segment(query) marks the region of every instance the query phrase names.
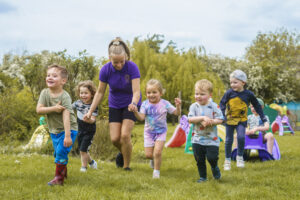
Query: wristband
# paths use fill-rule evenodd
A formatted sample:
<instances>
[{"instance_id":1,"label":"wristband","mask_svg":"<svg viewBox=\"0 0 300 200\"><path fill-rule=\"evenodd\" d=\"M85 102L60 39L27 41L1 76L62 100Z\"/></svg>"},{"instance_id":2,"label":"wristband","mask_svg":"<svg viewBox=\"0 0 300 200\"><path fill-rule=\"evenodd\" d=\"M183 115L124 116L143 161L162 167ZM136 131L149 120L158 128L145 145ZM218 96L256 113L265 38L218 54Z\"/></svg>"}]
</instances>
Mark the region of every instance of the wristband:
<instances>
[{"instance_id":1,"label":"wristband","mask_svg":"<svg viewBox=\"0 0 300 200\"><path fill-rule=\"evenodd\" d=\"M138 105L134 102L130 103L136 106Z\"/></svg>"}]
</instances>

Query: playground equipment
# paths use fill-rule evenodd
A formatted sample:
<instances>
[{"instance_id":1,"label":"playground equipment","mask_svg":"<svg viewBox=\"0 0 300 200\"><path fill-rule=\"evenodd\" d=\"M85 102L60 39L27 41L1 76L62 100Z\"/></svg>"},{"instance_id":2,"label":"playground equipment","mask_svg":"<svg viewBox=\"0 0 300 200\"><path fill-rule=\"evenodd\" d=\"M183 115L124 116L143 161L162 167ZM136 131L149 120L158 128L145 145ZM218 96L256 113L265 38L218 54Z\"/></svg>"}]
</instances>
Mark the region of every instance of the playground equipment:
<instances>
[{"instance_id":1,"label":"playground equipment","mask_svg":"<svg viewBox=\"0 0 300 200\"><path fill-rule=\"evenodd\" d=\"M165 147L179 147L185 143L186 143L185 148L185 153L192 154L193 154L192 146L192 142L191 142L193 134L193 124L189 124L188 121L188 119L186 115L183 115L180 120L180 123L176 128L171 138L165 145ZM224 126L220 125L218 125L217 128L220 141L224 141L225 139L225 130Z\"/></svg>"},{"instance_id":2,"label":"playground equipment","mask_svg":"<svg viewBox=\"0 0 300 200\"><path fill-rule=\"evenodd\" d=\"M274 160L280 160L281 156L278 144L275 138L274 139L274 144L273 148L272 155L267 151L267 146L264 142L263 144L263 136L261 132L260 132L257 138L252 138L247 135L245 137L245 145L244 149L245 149L243 157L244 157L244 160L249 160L251 150L256 150L258 151L258 155L261 161ZM232 160L236 160L237 152L237 148L236 148L232 151L231 158Z\"/></svg>"},{"instance_id":3,"label":"playground equipment","mask_svg":"<svg viewBox=\"0 0 300 200\"><path fill-rule=\"evenodd\" d=\"M289 122L289 119L287 115L287 108L288 107L284 106L283 107L276 104L272 104L269 106L277 111L278 111L278 115L275 120L272 124L271 126L273 134L274 132L275 134L278 130L280 136L281 136L285 133L290 133L293 135L294 135L294 131L291 126Z\"/></svg>"},{"instance_id":4,"label":"playground equipment","mask_svg":"<svg viewBox=\"0 0 300 200\"><path fill-rule=\"evenodd\" d=\"M48 142L49 138L49 134L46 128L46 124L44 116L39 119L40 126L37 127L32 136L28 144L23 147L23 149L41 148L44 145Z\"/></svg>"}]
</instances>

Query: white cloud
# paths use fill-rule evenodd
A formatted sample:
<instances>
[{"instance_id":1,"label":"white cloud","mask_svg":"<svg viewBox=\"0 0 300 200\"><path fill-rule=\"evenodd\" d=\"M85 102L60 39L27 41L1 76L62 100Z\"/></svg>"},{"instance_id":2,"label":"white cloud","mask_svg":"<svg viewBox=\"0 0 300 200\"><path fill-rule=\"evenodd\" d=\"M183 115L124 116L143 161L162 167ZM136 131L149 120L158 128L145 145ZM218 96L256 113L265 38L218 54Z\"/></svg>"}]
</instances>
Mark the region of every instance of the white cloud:
<instances>
[{"instance_id":1,"label":"white cloud","mask_svg":"<svg viewBox=\"0 0 300 200\"><path fill-rule=\"evenodd\" d=\"M228 0L224 1L218 0L205 1L201 0L154 0L150 1L132 0L123 1L119 0L112 1L96 0L57 0L47 1L29 0L23 1L12 0L0 3L0 7L5 4L7 9L0 9L9 11L0 12L0 26L3 27L0 33L0 56L12 50L17 52L23 49L33 52L38 52L45 49L52 51L67 49L69 53L76 54L81 50L86 49L92 55L99 57L107 55L107 46L110 40L119 35L125 40L132 41L134 37L139 36L145 37L149 34L164 34L167 41L172 40L177 44L178 48L188 49L192 47L203 45L208 52L233 57L241 57L244 53L246 48L256 36L259 31L265 32L274 31L278 28L285 27L292 30L299 29L300 16L298 10L300 2L296 0L288 0L284 1L276 0Z\"/></svg>"}]
</instances>

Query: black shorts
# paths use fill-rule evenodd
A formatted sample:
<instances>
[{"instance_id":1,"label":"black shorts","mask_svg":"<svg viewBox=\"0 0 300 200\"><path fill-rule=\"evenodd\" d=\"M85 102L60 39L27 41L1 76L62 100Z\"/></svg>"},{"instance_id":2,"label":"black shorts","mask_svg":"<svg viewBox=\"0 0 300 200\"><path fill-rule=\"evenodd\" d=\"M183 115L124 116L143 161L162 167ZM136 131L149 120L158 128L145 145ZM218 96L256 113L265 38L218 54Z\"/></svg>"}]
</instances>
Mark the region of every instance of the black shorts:
<instances>
[{"instance_id":1,"label":"black shorts","mask_svg":"<svg viewBox=\"0 0 300 200\"><path fill-rule=\"evenodd\" d=\"M121 122L125 119L129 119L135 122L137 120L135 116L134 117L134 113L129 111L128 108L128 107L123 108L119 109L109 107L109 122L118 122L123 123Z\"/></svg>"},{"instance_id":2,"label":"black shorts","mask_svg":"<svg viewBox=\"0 0 300 200\"><path fill-rule=\"evenodd\" d=\"M92 141L96 131L96 124L91 124L81 121L83 120L77 119L78 125L78 134L77 139L78 137L78 147L81 152L87 152L89 149L92 143Z\"/></svg>"}]
</instances>

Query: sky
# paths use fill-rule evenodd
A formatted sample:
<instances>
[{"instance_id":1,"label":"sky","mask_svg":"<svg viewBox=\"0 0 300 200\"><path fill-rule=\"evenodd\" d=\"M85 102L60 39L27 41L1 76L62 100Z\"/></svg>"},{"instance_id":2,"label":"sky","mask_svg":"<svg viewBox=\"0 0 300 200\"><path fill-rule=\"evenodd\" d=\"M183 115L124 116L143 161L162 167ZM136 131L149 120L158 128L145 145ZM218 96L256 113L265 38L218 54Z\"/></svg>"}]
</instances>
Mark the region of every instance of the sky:
<instances>
[{"instance_id":1,"label":"sky","mask_svg":"<svg viewBox=\"0 0 300 200\"><path fill-rule=\"evenodd\" d=\"M58 51L66 50L71 55L78 55L79 51L86 49L89 55L97 57L107 57L107 48L110 41L117 36L131 43L136 36L143 39L154 34L164 35L165 43L171 40L176 43L178 49L188 50L193 47L204 46L207 54L217 54L234 58L242 58L245 53L245 49L250 45L259 32L266 33L275 31L284 28L290 31L300 31L300 0L294 0L177 0L106 0L17 0L0 0L0 58L6 53L20 54L24 51L31 53L38 53L43 50Z\"/></svg>"}]
</instances>

